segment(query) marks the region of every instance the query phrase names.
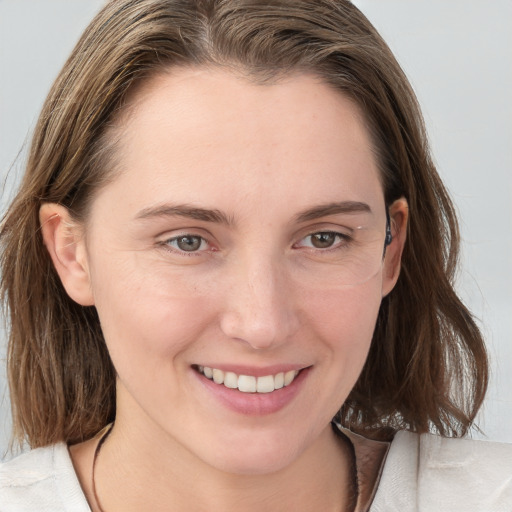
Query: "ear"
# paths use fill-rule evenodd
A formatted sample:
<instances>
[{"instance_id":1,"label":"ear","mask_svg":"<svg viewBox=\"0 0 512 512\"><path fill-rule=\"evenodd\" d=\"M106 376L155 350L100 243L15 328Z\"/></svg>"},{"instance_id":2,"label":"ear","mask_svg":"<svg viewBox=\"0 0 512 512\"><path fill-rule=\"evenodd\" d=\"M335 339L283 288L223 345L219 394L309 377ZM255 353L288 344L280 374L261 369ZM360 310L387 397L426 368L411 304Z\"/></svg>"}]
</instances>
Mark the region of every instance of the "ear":
<instances>
[{"instance_id":1,"label":"ear","mask_svg":"<svg viewBox=\"0 0 512 512\"><path fill-rule=\"evenodd\" d=\"M68 295L76 302L84 306L94 305L94 300L91 285L85 244L82 227L73 220L67 208L54 203L46 203L41 206L39 216L44 243L49 253L55 268Z\"/></svg>"},{"instance_id":2,"label":"ear","mask_svg":"<svg viewBox=\"0 0 512 512\"><path fill-rule=\"evenodd\" d=\"M408 219L408 204L406 198L400 198L392 203L389 208L390 224L392 236L392 241L386 248L386 252L384 260L384 268L382 288L382 295L383 297L390 293L397 281L400 273L402 253L405 245Z\"/></svg>"}]
</instances>

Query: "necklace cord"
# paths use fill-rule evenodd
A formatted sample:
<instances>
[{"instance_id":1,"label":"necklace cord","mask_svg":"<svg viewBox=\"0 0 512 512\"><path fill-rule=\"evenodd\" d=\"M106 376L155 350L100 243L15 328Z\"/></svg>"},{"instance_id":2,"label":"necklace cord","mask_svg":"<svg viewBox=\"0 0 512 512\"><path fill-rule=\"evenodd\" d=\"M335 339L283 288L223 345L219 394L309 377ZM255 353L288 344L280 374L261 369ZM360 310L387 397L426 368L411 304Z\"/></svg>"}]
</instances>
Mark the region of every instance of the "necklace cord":
<instances>
[{"instance_id":1,"label":"necklace cord","mask_svg":"<svg viewBox=\"0 0 512 512\"><path fill-rule=\"evenodd\" d=\"M95 474L97 459L100 452L101 448L106 440L110 434L112 430L114 423L111 423L105 427L103 432L98 442L94 452L92 468L91 474L92 490L95 502L95 504L100 512L104 512L101 506L97 493L95 481Z\"/></svg>"}]
</instances>

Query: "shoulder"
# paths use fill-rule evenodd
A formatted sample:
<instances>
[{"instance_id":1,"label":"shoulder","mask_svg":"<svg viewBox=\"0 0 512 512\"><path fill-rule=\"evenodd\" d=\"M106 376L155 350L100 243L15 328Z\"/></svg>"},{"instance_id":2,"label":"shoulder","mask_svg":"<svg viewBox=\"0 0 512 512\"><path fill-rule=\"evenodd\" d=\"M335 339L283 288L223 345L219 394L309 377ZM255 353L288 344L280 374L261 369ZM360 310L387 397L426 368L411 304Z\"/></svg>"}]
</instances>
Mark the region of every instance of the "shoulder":
<instances>
[{"instance_id":1,"label":"shoulder","mask_svg":"<svg viewBox=\"0 0 512 512\"><path fill-rule=\"evenodd\" d=\"M450 439L428 434L419 435L407 432L399 432L392 443L387 458L371 512L395 510L406 511L421 510L427 512L433 511L437 512L448 511L496 512L512 510L512 445L508 444L466 439Z\"/></svg>"},{"instance_id":2,"label":"shoulder","mask_svg":"<svg viewBox=\"0 0 512 512\"><path fill-rule=\"evenodd\" d=\"M66 444L60 443L55 445L32 450L0 465L0 512L25 512L37 510L39 512L63 512L67 511L80 512L90 512L90 511L73 468L73 466Z\"/></svg>"}]
</instances>

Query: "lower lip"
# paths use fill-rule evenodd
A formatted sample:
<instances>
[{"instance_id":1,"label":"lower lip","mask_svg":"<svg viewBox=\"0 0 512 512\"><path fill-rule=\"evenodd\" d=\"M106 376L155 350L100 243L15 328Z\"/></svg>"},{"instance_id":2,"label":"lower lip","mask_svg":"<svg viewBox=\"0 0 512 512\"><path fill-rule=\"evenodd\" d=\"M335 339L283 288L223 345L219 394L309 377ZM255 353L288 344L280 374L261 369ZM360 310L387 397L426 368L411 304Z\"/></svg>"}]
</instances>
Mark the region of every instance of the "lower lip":
<instances>
[{"instance_id":1,"label":"lower lip","mask_svg":"<svg viewBox=\"0 0 512 512\"><path fill-rule=\"evenodd\" d=\"M245 393L235 389L231 389L221 384L217 384L200 373L196 370L192 370L200 382L206 389L210 393L225 406L229 409L240 414L255 416L260 416L275 413L286 407L294 398L297 395L309 373L310 367L302 370L300 372L290 385L284 387L269 393Z\"/></svg>"}]
</instances>

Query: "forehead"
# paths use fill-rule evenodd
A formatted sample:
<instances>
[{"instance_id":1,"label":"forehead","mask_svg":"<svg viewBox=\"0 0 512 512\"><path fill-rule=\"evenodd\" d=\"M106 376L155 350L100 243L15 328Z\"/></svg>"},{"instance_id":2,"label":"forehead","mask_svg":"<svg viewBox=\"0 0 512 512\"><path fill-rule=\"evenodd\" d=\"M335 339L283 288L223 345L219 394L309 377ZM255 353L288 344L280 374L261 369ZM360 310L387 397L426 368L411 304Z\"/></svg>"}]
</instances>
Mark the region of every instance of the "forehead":
<instances>
[{"instance_id":1,"label":"forehead","mask_svg":"<svg viewBox=\"0 0 512 512\"><path fill-rule=\"evenodd\" d=\"M360 147L368 145L368 134L364 126L364 117L358 106L349 98L325 83L317 75L297 73L279 76L270 82L256 82L243 75L219 68L199 67L172 67L167 72L155 76L145 82L131 94L122 125L130 127L131 136L157 122L166 127L187 136L191 128L197 141L206 133L210 136L215 132L218 138L229 134L229 129L236 129L240 136L245 135L251 137L251 145L261 142L277 145L291 139L307 139L316 144L318 137L328 138L327 130L332 127L331 135L336 136L336 131L348 142ZM288 128L277 139L268 126L269 121L274 125ZM349 129L343 131L343 125Z\"/></svg>"},{"instance_id":2,"label":"forehead","mask_svg":"<svg viewBox=\"0 0 512 512\"><path fill-rule=\"evenodd\" d=\"M244 202L248 196L259 198L260 203L291 196L298 202L323 204L330 201L351 200L380 201L382 197L379 175L369 135L359 108L355 103L313 75L295 74L284 76L271 83L255 83L225 70L205 68L171 68L168 72L150 79L132 95L124 116L120 119L119 176L115 181L128 192L137 191L133 202L153 204L166 201L216 203L231 198L233 202Z\"/></svg>"}]
</instances>

